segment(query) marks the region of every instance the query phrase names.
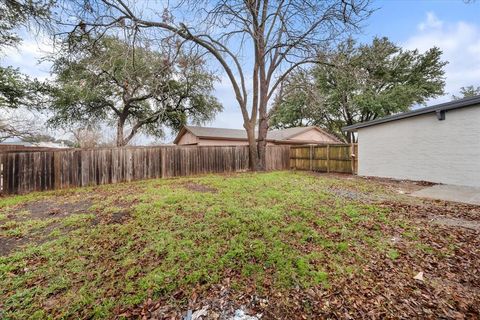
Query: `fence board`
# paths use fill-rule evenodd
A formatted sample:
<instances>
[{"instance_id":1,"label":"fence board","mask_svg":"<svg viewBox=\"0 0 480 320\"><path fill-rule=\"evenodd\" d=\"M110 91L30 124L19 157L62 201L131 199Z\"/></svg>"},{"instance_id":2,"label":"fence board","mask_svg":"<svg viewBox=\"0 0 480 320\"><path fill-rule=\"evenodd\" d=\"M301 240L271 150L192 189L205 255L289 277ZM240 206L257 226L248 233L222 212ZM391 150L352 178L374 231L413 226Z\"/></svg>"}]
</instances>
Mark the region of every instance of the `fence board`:
<instances>
[{"instance_id":1,"label":"fence board","mask_svg":"<svg viewBox=\"0 0 480 320\"><path fill-rule=\"evenodd\" d=\"M146 179L194 175L198 174L247 171L249 167L249 154L247 146L171 146L167 147L134 147L90 149L70 149L50 151L21 152L17 151L0 153L0 192L8 194L96 185ZM266 156L268 170L285 170L290 168L290 146L268 146Z\"/></svg>"},{"instance_id":2,"label":"fence board","mask_svg":"<svg viewBox=\"0 0 480 320\"><path fill-rule=\"evenodd\" d=\"M299 146L290 148L290 165L292 169L305 170L324 172L357 173L358 162L357 151L358 153L358 148L356 144L351 145L343 144L331 144L327 145Z\"/></svg>"}]
</instances>

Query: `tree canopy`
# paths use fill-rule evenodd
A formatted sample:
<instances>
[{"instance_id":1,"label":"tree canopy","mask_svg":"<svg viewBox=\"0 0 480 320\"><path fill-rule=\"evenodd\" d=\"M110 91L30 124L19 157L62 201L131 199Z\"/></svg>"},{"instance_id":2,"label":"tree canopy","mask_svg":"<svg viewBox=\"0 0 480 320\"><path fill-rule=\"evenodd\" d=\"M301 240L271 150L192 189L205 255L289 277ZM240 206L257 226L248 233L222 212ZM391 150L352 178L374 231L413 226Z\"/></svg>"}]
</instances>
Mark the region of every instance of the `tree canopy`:
<instances>
[{"instance_id":1,"label":"tree canopy","mask_svg":"<svg viewBox=\"0 0 480 320\"><path fill-rule=\"evenodd\" d=\"M23 26L30 26L34 21L36 25L44 25L49 18L50 10L54 4L54 0L5 0L0 2L0 52L7 47L12 47L16 46L22 41L18 34L18 29ZM28 77L24 75L16 68L9 66L6 67L0 66L0 108L17 108L26 104L31 96L36 90L38 83L33 83Z\"/></svg>"},{"instance_id":2,"label":"tree canopy","mask_svg":"<svg viewBox=\"0 0 480 320\"><path fill-rule=\"evenodd\" d=\"M10 110L25 106L27 107L32 105L37 92L40 88L38 81L32 80L28 77L22 74L19 69L8 66L0 66L0 141L10 138L24 138L37 133L38 129L29 121L16 114L11 114ZM0 52L4 50L8 47L16 47L21 41L18 32L21 27L29 27L33 24L44 27L49 19L50 14L50 10L54 4L53 0L4 0L0 2Z\"/></svg>"},{"instance_id":3,"label":"tree canopy","mask_svg":"<svg viewBox=\"0 0 480 320\"><path fill-rule=\"evenodd\" d=\"M55 2L54 0L2 0L0 3L0 50L8 46L16 46L21 40L17 33L18 28L22 26L29 26L33 21L37 25L41 25L45 26L46 21L48 21L50 16L50 11Z\"/></svg>"},{"instance_id":4,"label":"tree canopy","mask_svg":"<svg viewBox=\"0 0 480 320\"><path fill-rule=\"evenodd\" d=\"M479 95L480 95L480 86L476 87L472 85L468 85L470 86L461 87L460 90L459 95L452 95L452 99L457 100L472 97Z\"/></svg>"},{"instance_id":5,"label":"tree canopy","mask_svg":"<svg viewBox=\"0 0 480 320\"><path fill-rule=\"evenodd\" d=\"M370 15L370 0L354 0L344 1L332 0L314 1L294 0L280 1L258 0L172 1L155 8L147 8L136 5L135 1L116 0L110 1L84 0L66 4L66 9L72 18L64 26L72 31L81 29L90 34L101 35L116 32L124 32L150 39L159 39L172 36L178 37L185 45L195 48L210 57L222 70L226 79L230 84L241 114L248 141L251 166L253 170L265 170L266 139L268 128L268 107L281 81L290 73L301 66L319 62L317 52L349 33L357 31L361 26L362 21Z\"/></svg>"},{"instance_id":6,"label":"tree canopy","mask_svg":"<svg viewBox=\"0 0 480 320\"><path fill-rule=\"evenodd\" d=\"M348 136L340 129L344 126L366 121L408 110L414 104L424 104L428 99L443 94L444 82L444 67L447 63L441 60L441 50L435 47L421 54L416 50L405 50L385 38L375 38L371 44L359 44L351 38L343 42L332 52L325 56L329 64L321 64L303 73L293 75L285 82L282 90L277 96L271 114L271 126L279 128L303 124L311 124L323 126L350 142L354 140L354 136Z\"/></svg>"},{"instance_id":7,"label":"tree canopy","mask_svg":"<svg viewBox=\"0 0 480 320\"><path fill-rule=\"evenodd\" d=\"M177 130L188 120L195 123L201 123L209 120L222 109L220 103L211 94L216 77L205 70L205 62L194 53L186 53L179 48L172 53L167 45L169 51L153 50L147 48L135 47L124 41L112 36L92 40L88 35L83 34L69 40L68 49L61 50L60 54L53 59L53 73L56 79L51 85L50 93L51 99L46 102L54 116L48 122L55 127L69 126L73 124L94 124L106 121L117 126L116 142L119 147L125 145L139 132L159 137L163 136L165 127Z\"/></svg>"}]
</instances>

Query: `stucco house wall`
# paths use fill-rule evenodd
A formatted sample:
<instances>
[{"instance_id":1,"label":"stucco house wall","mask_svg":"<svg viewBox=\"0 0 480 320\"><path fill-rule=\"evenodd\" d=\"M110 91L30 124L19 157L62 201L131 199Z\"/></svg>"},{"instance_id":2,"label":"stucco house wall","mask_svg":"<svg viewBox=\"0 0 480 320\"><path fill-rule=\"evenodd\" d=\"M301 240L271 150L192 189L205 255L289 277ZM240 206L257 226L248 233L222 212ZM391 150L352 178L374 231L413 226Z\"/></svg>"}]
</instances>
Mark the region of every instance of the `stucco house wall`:
<instances>
[{"instance_id":1,"label":"stucco house wall","mask_svg":"<svg viewBox=\"0 0 480 320\"><path fill-rule=\"evenodd\" d=\"M185 132L180 138L178 142L178 145L186 145L195 144L198 142L198 138L194 135L189 132Z\"/></svg>"},{"instance_id":2,"label":"stucco house wall","mask_svg":"<svg viewBox=\"0 0 480 320\"><path fill-rule=\"evenodd\" d=\"M311 129L307 131L302 133L295 136L288 140L305 141L315 141L319 143L332 143L332 138L314 129Z\"/></svg>"},{"instance_id":3,"label":"stucco house wall","mask_svg":"<svg viewBox=\"0 0 480 320\"><path fill-rule=\"evenodd\" d=\"M248 141L235 140L213 139L199 138L198 141L198 145L203 146L241 146L248 145Z\"/></svg>"},{"instance_id":4,"label":"stucco house wall","mask_svg":"<svg viewBox=\"0 0 480 320\"><path fill-rule=\"evenodd\" d=\"M371 176L387 177L399 179L422 180L440 183L480 187L480 106L475 106L446 111L446 120L439 121L434 113L430 113L358 129L358 152L359 162L358 175Z\"/></svg>"}]
</instances>

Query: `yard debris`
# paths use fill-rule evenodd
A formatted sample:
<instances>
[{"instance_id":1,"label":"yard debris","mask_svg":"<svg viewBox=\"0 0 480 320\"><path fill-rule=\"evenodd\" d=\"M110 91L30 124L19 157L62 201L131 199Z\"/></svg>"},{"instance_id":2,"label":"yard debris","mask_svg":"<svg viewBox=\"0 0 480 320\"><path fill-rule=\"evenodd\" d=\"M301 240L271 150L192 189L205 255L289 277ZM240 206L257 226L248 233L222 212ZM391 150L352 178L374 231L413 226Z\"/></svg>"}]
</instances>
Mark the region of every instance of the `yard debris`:
<instances>
[{"instance_id":1,"label":"yard debris","mask_svg":"<svg viewBox=\"0 0 480 320\"><path fill-rule=\"evenodd\" d=\"M395 244L401 241L401 236L395 236L390 239L393 244Z\"/></svg>"},{"instance_id":2,"label":"yard debris","mask_svg":"<svg viewBox=\"0 0 480 320\"><path fill-rule=\"evenodd\" d=\"M424 281L424 276L423 278L424 273L422 272L420 272L412 278L416 279L414 280Z\"/></svg>"},{"instance_id":3,"label":"yard debris","mask_svg":"<svg viewBox=\"0 0 480 320\"><path fill-rule=\"evenodd\" d=\"M191 320L199 320L208 315L208 312L209 306L204 306L203 308L194 312L191 316Z\"/></svg>"},{"instance_id":4,"label":"yard debris","mask_svg":"<svg viewBox=\"0 0 480 320\"><path fill-rule=\"evenodd\" d=\"M232 319L233 320L257 320L261 318L263 316L260 314L258 314L254 316L251 316L245 313L246 312L242 309L238 309L234 311L236 312L235 313Z\"/></svg>"},{"instance_id":5,"label":"yard debris","mask_svg":"<svg viewBox=\"0 0 480 320\"><path fill-rule=\"evenodd\" d=\"M188 310L186 316L182 319L185 320L192 320L193 317L192 310Z\"/></svg>"}]
</instances>

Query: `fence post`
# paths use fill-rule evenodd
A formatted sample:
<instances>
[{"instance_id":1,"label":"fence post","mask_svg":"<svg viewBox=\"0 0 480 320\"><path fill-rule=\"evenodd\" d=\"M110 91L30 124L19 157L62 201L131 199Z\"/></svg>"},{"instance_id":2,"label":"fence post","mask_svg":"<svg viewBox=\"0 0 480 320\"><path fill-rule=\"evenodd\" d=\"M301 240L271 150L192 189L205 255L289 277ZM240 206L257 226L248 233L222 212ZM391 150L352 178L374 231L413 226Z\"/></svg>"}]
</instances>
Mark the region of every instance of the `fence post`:
<instances>
[{"instance_id":1,"label":"fence post","mask_svg":"<svg viewBox=\"0 0 480 320\"><path fill-rule=\"evenodd\" d=\"M330 146L331 145L327 144L327 153L326 151L327 155L327 173L331 172L330 171Z\"/></svg>"},{"instance_id":2,"label":"fence post","mask_svg":"<svg viewBox=\"0 0 480 320\"><path fill-rule=\"evenodd\" d=\"M165 151L166 153L165 147L164 147L160 149L161 151L160 158L160 162L161 178L164 178L165 176Z\"/></svg>"},{"instance_id":3,"label":"fence post","mask_svg":"<svg viewBox=\"0 0 480 320\"><path fill-rule=\"evenodd\" d=\"M4 157L2 153L0 151L0 194L2 193L6 193L4 189L4 178L5 176L4 169L6 166L4 168L3 159Z\"/></svg>"},{"instance_id":4,"label":"fence post","mask_svg":"<svg viewBox=\"0 0 480 320\"><path fill-rule=\"evenodd\" d=\"M309 163L310 171L313 171L313 145L310 145L310 158Z\"/></svg>"}]
</instances>

